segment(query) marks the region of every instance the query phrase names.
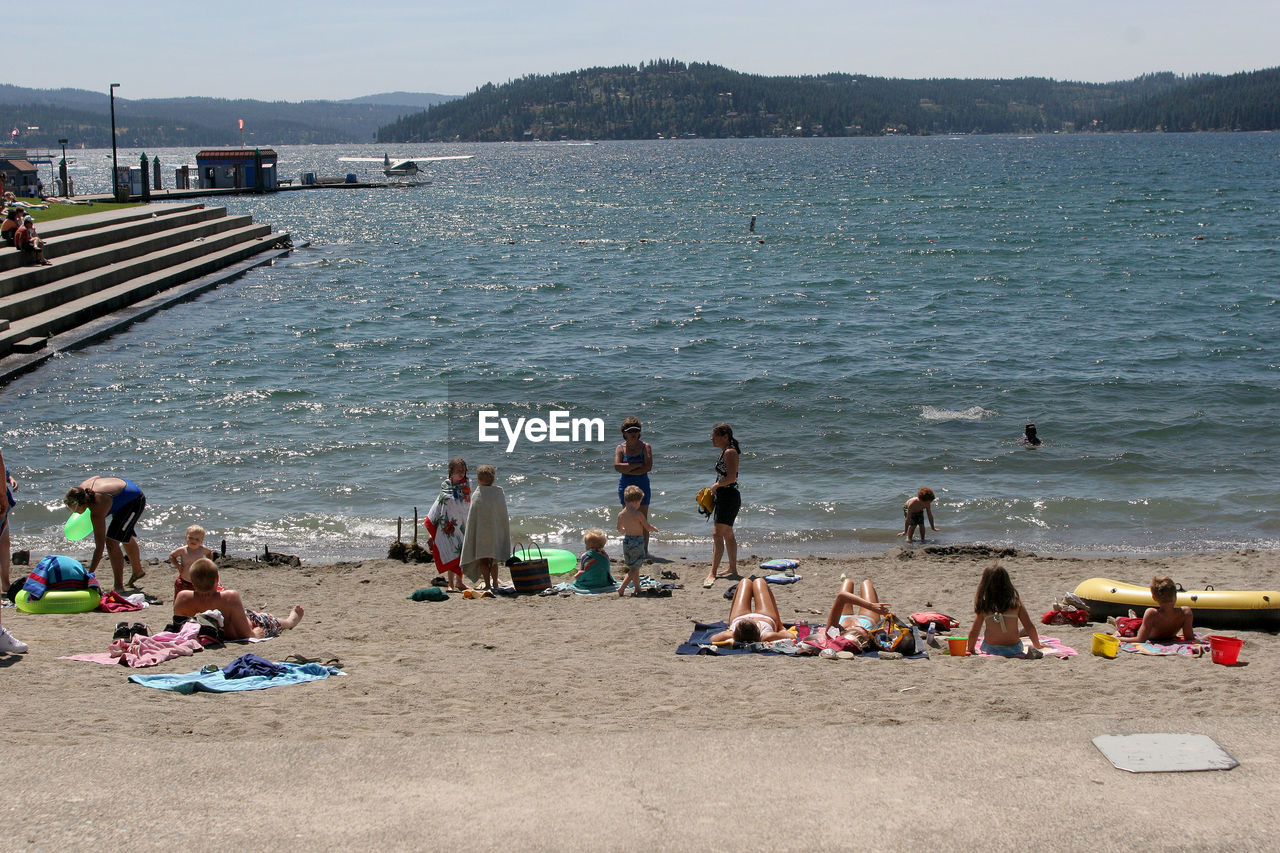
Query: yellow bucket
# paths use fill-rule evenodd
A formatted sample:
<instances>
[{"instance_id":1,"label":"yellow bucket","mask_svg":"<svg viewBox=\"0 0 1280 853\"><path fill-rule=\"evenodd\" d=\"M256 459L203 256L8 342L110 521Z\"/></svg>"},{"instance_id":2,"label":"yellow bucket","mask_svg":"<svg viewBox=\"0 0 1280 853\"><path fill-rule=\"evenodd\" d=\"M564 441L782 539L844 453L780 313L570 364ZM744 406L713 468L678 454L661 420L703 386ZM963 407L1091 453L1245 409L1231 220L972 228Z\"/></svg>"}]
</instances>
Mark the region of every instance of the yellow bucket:
<instances>
[{"instance_id":1,"label":"yellow bucket","mask_svg":"<svg viewBox=\"0 0 1280 853\"><path fill-rule=\"evenodd\" d=\"M1094 633L1091 648L1092 654L1110 659L1114 659L1118 652L1120 644L1120 640L1113 635L1101 633Z\"/></svg>"}]
</instances>

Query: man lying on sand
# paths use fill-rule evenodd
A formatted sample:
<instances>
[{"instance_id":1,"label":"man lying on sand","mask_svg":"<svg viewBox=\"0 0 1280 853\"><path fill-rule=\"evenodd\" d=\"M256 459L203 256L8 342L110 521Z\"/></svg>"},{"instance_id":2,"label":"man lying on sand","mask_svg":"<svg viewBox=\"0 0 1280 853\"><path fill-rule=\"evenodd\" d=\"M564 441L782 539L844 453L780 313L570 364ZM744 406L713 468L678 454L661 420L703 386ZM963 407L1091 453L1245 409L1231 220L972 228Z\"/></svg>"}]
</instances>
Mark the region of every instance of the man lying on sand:
<instances>
[{"instance_id":1,"label":"man lying on sand","mask_svg":"<svg viewBox=\"0 0 1280 853\"><path fill-rule=\"evenodd\" d=\"M301 621L304 612L302 606L294 606L287 618L281 620L268 613L248 610L244 605L239 592L229 589L218 589L219 574L214 563L208 559L198 559L189 569L190 581L195 589L178 592L174 600L174 615L192 618L205 611L218 610L223 616L223 637L228 640L260 639L278 636L281 632L294 628Z\"/></svg>"}]
</instances>

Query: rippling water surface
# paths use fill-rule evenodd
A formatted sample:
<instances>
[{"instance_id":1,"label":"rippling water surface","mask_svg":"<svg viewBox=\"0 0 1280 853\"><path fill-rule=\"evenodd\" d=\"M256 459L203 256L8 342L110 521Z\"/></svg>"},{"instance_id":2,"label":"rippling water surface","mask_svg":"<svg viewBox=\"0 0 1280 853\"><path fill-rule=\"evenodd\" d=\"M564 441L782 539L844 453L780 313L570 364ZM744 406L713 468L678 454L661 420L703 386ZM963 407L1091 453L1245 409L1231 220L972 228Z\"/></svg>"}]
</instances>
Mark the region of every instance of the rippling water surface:
<instances>
[{"instance_id":1,"label":"rippling water surface","mask_svg":"<svg viewBox=\"0 0 1280 853\"><path fill-rule=\"evenodd\" d=\"M937 491L940 541L1009 544L1040 550L1143 552L1278 546L1275 442L1280 341L1280 154L1273 134L1189 136L1073 136L432 146L395 154L474 153L473 160L431 165L426 186L380 190L321 190L218 201L312 245L88 349L66 353L1 392L5 460L23 483L14 520L17 546L77 553L60 540L62 491L92 473L119 472L141 483L148 496L143 553L162 556L196 520L238 552L270 547L322 558L381 555L395 534L394 518L426 510L451 455L497 465L519 533L573 543L584 526L612 527L617 487L611 464L618 422L635 413L655 449L653 521L663 530L655 551L703 551L710 529L694 512L693 493L712 479L711 425L728 420L743 444L741 537L749 554L879 551L896 541L903 500L924 484ZM477 440L477 409L530 418L558 409L606 421L606 442L522 443L513 451ZM342 154L382 155L381 148L282 147L281 172L345 173ZM1046 444L1034 452L1017 444L1024 422L1035 421ZM192 160L193 151L158 151L163 162ZM102 152L81 152L81 165L98 163Z\"/></svg>"}]
</instances>

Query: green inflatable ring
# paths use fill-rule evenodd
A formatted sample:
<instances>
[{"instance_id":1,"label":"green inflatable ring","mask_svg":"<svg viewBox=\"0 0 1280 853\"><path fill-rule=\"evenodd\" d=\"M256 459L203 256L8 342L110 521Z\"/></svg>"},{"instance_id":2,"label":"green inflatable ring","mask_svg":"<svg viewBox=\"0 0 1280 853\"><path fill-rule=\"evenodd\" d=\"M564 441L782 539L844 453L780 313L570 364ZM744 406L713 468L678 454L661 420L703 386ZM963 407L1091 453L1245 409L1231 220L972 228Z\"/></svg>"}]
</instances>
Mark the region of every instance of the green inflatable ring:
<instances>
[{"instance_id":1,"label":"green inflatable ring","mask_svg":"<svg viewBox=\"0 0 1280 853\"><path fill-rule=\"evenodd\" d=\"M553 575L564 574L572 571L577 567L578 558L573 552L561 549L540 549L535 548L531 550L521 550L514 553L517 558L523 560L543 558L547 559L549 566L549 574Z\"/></svg>"},{"instance_id":2,"label":"green inflatable ring","mask_svg":"<svg viewBox=\"0 0 1280 853\"><path fill-rule=\"evenodd\" d=\"M38 600L31 600L27 591L24 589L17 593L14 603L18 610L29 613L74 613L87 612L97 608L101 599L100 591L93 589L71 590L56 590L48 591Z\"/></svg>"}]
</instances>

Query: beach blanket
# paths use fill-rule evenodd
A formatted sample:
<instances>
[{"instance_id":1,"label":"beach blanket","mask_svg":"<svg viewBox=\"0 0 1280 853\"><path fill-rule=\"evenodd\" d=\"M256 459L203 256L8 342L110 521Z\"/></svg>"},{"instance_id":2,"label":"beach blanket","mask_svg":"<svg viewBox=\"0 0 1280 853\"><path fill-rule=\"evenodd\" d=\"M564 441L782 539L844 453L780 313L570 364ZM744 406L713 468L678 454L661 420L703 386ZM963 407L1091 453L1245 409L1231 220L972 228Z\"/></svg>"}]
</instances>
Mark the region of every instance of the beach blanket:
<instances>
[{"instance_id":1,"label":"beach blanket","mask_svg":"<svg viewBox=\"0 0 1280 853\"><path fill-rule=\"evenodd\" d=\"M696 623L690 638L679 646L675 653L679 655L709 655L718 656L748 654L772 654L793 657L807 657L816 659L817 655L798 646L794 640L782 640L769 643L755 643L742 646L716 646L711 641L711 637L728 627L726 621L711 623ZM829 646L833 648L843 643L832 644L828 639L815 636L811 638L812 643L819 647ZM881 653L877 650L868 650L857 656L868 658L879 658ZM927 653L921 652L907 657L911 659L928 659ZM795 627L788 624L787 628Z\"/></svg>"},{"instance_id":2,"label":"beach blanket","mask_svg":"<svg viewBox=\"0 0 1280 853\"><path fill-rule=\"evenodd\" d=\"M128 680L143 686L186 694L201 692L222 693L258 690L324 679L332 675L346 675L336 667L313 663L300 664L292 663L278 663L284 670L281 674L273 676L257 675L239 678L228 678L223 670L215 668L208 672L201 670L180 674L131 675Z\"/></svg>"},{"instance_id":3,"label":"beach blanket","mask_svg":"<svg viewBox=\"0 0 1280 853\"><path fill-rule=\"evenodd\" d=\"M1043 647L1041 650L1045 657L1052 657L1065 658L1077 655L1077 651L1064 645L1056 638L1040 636ZM975 655L987 657L1005 657L1005 656L988 653L983 650L984 640L979 640L975 645ZM1024 649L1029 646L1030 641L1024 638L1023 643ZM1026 659L1025 653L1013 657L1017 659Z\"/></svg>"},{"instance_id":4,"label":"beach blanket","mask_svg":"<svg viewBox=\"0 0 1280 853\"><path fill-rule=\"evenodd\" d=\"M465 480L456 486L446 479L442 485L440 493L427 513L424 524L430 535L430 550L440 572L460 572L460 561L471 494L470 483Z\"/></svg>"},{"instance_id":5,"label":"beach blanket","mask_svg":"<svg viewBox=\"0 0 1280 853\"><path fill-rule=\"evenodd\" d=\"M1153 656L1172 656L1176 655L1191 656L1203 655L1209 648L1208 635L1197 634L1195 643L1187 643L1182 641L1169 643L1161 642L1121 642L1120 647L1121 651Z\"/></svg>"},{"instance_id":6,"label":"beach blanket","mask_svg":"<svg viewBox=\"0 0 1280 853\"><path fill-rule=\"evenodd\" d=\"M142 596L142 593L127 597L114 590L108 590L101 598L97 609L104 612L134 612L147 608L149 605Z\"/></svg>"},{"instance_id":7,"label":"beach blanket","mask_svg":"<svg viewBox=\"0 0 1280 853\"><path fill-rule=\"evenodd\" d=\"M612 593L616 593L619 585L614 583L598 587L584 588L576 586L571 582L564 582L553 585L552 589L558 592L570 592L577 595L588 596L598 595Z\"/></svg>"},{"instance_id":8,"label":"beach blanket","mask_svg":"<svg viewBox=\"0 0 1280 853\"><path fill-rule=\"evenodd\" d=\"M113 665L119 664L133 668L149 667L177 657L192 655L204 649L196 637L201 626L193 620L183 624L178 632L162 632L153 636L135 635L127 639L114 640L108 652L67 656L59 658Z\"/></svg>"},{"instance_id":9,"label":"beach blanket","mask_svg":"<svg viewBox=\"0 0 1280 853\"><path fill-rule=\"evenodd\" d=\"M510 535L508 512L503 491L500 487L481 485L473 492L468 513L459 563L466 576L473 584L479 581L480 575L476 561L483 558L492 558L502 565L513 552Z\"/></svg>"}]
</instances>

